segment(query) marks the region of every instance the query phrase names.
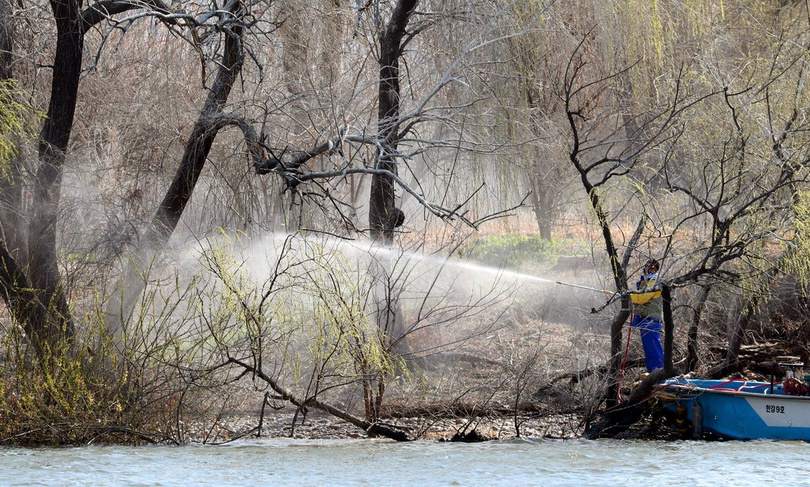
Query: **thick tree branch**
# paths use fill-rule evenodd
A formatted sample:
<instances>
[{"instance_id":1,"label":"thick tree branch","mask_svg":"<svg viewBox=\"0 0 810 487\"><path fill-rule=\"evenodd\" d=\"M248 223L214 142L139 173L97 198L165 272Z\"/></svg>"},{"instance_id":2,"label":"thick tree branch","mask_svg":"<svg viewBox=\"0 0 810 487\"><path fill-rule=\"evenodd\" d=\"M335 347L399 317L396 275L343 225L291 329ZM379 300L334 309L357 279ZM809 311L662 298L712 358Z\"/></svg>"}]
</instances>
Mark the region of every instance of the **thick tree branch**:
<instances>
[{"instance_id":1,"label":"thick tree branch","mask_svg":"<svg viewBox=\"0 0 810 487\"><path fill-rule=\"evenodd\" d=\"M115 15L132 10L141 9L145 9L152 10L157 13L167 15L171 14L169 7L160 0L102 0L89 6L82 11L80 20L83 35L99 23ZM170 24L175 23L174 19L168 18L164 21Z\"/></svg>"}]
</instances>

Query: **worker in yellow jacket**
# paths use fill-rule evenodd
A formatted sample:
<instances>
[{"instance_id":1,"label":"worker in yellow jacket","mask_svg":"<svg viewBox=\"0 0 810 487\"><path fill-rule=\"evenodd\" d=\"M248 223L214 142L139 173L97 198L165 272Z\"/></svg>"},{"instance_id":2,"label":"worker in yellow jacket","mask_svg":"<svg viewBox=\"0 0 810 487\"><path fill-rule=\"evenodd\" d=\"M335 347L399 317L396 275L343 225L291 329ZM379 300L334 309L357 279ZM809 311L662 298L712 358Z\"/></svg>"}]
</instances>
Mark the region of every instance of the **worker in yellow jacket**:
<instances>
[{"instance_id":1,"label":"worker in yellow jacket","mask_svg":"<svg viewBox=\"0 0 810 487\"><path fill-rule=\"evenodd\" d=\"M645 265L642 273L634 291L630 292L630 298L633 305L633 316L631 322L632 327L640 330L641 340L645 355L645 363L648 373L664 367L664 354L661 341L663 312L662 293L660 287L657 282L660 265L656 259L650 259Z\"/></svg>"}]
</instances>

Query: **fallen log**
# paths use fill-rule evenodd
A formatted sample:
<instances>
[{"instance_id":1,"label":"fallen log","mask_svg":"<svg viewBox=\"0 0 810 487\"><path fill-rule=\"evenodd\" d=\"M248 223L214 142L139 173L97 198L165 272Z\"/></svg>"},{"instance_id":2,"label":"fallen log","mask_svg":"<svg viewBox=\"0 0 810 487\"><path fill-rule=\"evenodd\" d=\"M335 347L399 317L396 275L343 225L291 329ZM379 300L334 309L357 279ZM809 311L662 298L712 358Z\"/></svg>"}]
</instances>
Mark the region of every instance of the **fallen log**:
<instances>
[{"instance_id":1,"label":"fallen log","mask_svg":"<svg viewBox=\"0 0 810 487\"><path fill-rule=\"evenodd\" d=\"M549 414L548 408L535 402L521 402L515 408L503 405L494 405L463 402L456 402L448 404L439 402L413 406L406 406L394 404L384 405L380 412L380 418L406 418L421 417L444 418L453 418L479 416L509 416L516 413L531 414Z\"/></svg>"},{"instance_id":2,"label":"fallen log","mask_svg":"<svg viewBox=\"0 0 810 487\"><path fill-rule=\"evenodd\" d=\"M303 410L310 407L326 412L363 430L370 436L380 436L399 441L410 441L411 439L406 432L395 427L377 422L372 423L334 406L323 402L314 397L302 398L295 395L284 387L271 377L265 374L262 370L236 358L230 357L226 363L237 365L269 385L281 400L285 400Z\"/></svg>"}]
</instances>

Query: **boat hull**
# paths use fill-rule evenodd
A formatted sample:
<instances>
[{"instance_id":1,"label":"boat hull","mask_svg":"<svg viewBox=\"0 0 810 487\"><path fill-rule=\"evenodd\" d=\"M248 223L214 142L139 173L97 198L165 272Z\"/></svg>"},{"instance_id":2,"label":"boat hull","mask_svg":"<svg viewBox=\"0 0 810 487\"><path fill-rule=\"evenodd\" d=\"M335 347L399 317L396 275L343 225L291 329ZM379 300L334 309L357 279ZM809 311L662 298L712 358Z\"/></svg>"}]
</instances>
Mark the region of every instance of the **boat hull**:
<instances>
[{"instance_id":1,"label":"boat hull","mask_svg":"<svg viewBox=\"0 0 810 487\"><path fill-rule=\"evenodd\" d=\"M726 438L743 440L758 439L797 440L810 441L810 397L792 396L771 392L770 385L765 383L739 383L716 381L700 381L700 385L692 384L673 384L665 387L670 392L675 392L676 403L680 403L685 407L689 420L694 422L698 413L702 429ZM717 382L713 386L707 382Z\"/></svg>"}]
</instances>

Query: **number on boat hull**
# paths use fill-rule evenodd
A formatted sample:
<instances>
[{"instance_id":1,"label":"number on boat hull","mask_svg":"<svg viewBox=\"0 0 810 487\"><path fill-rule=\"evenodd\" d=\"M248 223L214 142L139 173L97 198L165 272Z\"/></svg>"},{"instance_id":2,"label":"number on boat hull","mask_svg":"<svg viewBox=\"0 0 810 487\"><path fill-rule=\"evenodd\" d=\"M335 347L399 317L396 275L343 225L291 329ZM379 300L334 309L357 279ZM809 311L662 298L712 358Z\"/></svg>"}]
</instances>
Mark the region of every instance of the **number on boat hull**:
<instances>
[{"instance_id":1,"label":"number on boat hull","mask_svg":"<svg viewBox=\"0 0 810 487\"><path fill-rule=\"evenodd\" d=\"M745 399L753 410L767 426L774 427L810 427L810 401L780 400L772 398L762 398L746 397Z\"/></svg>"}]
</instances>

